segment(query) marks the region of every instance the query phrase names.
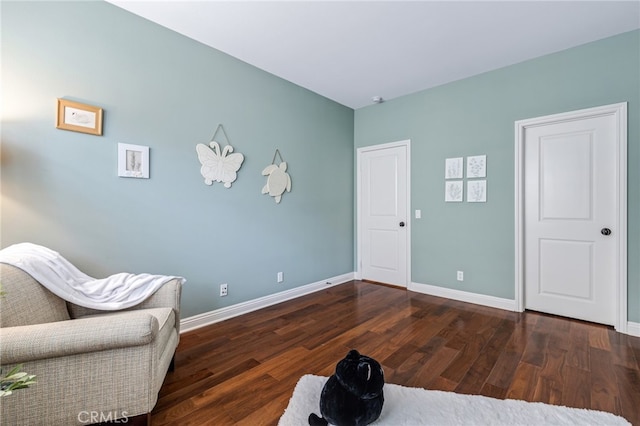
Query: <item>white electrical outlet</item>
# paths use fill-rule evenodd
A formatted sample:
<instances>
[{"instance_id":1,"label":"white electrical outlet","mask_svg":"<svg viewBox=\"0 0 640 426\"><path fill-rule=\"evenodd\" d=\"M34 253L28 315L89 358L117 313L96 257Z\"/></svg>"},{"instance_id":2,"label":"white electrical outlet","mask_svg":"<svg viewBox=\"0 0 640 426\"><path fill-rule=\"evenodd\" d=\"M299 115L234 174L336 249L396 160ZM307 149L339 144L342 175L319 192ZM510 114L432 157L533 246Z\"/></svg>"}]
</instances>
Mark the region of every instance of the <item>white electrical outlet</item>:
<instances>
[{"instance_id":1,"label":"white electrical outlet","mask_svg":"<svg viewBox=\"0 0 640 426\"><path fill-rule=\"evenodd\" d=\"M223 297L228 295L228 284L226 283L220 285L220 296Z\"/></svg>"},{"instance_id":2,"label":"white electrical outlet","mask_svg":"<svg viewBox=\"0 0 640 426\"><path fill-rule=\"evenodd\" d=\"M279 283L283 282L283 272L278 272L277 275L277 282Z\"/></svg>"},{"instance_id":3,"label":"white electrical outlet","mask_svg":"<svg viewBox=\"0 0 640 426\"><path fill-rule=\"evenodd\" d=\"M463 271L457 271L457 280L460 281L464 281L464 275Z\"/></svg>"}]
</instances>

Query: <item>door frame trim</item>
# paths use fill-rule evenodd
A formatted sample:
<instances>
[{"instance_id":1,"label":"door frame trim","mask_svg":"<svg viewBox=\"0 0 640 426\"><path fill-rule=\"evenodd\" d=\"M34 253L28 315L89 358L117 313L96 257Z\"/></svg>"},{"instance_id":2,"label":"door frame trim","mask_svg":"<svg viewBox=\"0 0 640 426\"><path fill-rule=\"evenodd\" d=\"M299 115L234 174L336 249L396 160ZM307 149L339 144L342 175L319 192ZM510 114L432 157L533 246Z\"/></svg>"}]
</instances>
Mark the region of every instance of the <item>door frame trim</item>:
<instances>
[{"instance_id":1,"label":"door frame trim","mask_svg":"<svg viewBox=\"0 0 640 426\"><path fill-rule=\"evenodd\" d=\"M411 231L412 227L411 200L411 140L407 139L394 142L373 145L357 148L356 153L356 246L356 258L355 279L362 279L362 221L361 214L362 210L361 189L361 157L364 153L398 147L402 146L406 147L407 162L406 175L406 192L407 196L406 205L407 217L405 221L407 225L406 270L406 274L407 280L402 287L407 288L411 282Z\"/></svg>"},{"instance_id":2,"label":"door frame trim","mask_svg":"<svg viewBox=\"0 0 640 426\"><path fill-rule=\"evenodd\" d=\"M613 115L616 119L617 127L616 179L618 188L616 196L617 212L615 227L618 231L619 239L617 250L616 269L616 285L615 327L616 331L627 334L628 325L627 318L628 314L627 291L627 147L627 102L609 105L515 121L515 291L514 295L516 309L520 312L524 312L524 159L524 136L527 128L593 117Z\"/></svg>"}]
</instances>

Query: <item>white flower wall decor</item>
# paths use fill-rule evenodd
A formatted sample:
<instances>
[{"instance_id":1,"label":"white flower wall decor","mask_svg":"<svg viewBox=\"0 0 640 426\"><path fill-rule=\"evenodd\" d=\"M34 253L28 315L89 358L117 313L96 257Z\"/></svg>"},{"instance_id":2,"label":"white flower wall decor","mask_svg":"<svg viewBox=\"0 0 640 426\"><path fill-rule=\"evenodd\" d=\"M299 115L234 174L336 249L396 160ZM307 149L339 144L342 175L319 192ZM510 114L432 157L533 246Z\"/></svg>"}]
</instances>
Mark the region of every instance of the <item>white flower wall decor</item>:
<instances>
[{"instance_id":1,"label":"white flower wall decor","mask_svg":"<svg viewBox=\"0 0 640 426\"><path fill-rule=\"evenodd\" d=\"M467 178L481 178L486 177L486 155L478 155L476 156L471 156L467 157Z\"/></svg>"},{"instance_id":2,"label":"white flower wall decor","mask_svg":"<svg viewBox=\"0 0 640 426\"><path fill-rule=\"evenodd\" d=\"M445 181L445 202L463 202L463 181Z\"/></svg>"}]
</instances>

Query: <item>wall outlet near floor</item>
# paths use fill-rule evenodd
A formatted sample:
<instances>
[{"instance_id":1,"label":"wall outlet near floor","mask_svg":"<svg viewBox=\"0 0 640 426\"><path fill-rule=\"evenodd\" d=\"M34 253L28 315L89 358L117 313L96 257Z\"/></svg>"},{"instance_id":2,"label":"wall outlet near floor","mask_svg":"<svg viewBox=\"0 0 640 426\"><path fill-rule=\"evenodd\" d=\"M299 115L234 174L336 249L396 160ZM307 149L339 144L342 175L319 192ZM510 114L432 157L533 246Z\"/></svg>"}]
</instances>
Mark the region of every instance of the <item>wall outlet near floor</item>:
<instances>
[{"instance_id":1,"label":"wall outlet near floor","mask_svg":"<svg viewBox=\"0 0 640 426\"><path fill-rule=\"evenodd\" d=\"M226 283L220 285L220 296L223 297L228 295L228 284Z\"/></svg>"},{"instance_id":2,"label":"wall outlet near floor","mask_svg":"<svg viewBox=\"0 0 640 426\"><path fill-rule=\"evenodd\" d=\"M460 281L464 281L464 275L463 271L457 271L457 280Z\"/></svg>"},{"instance_id":3,"label":"wall outlet near floor","mask_svg":"<svg viewBox=\"0 0 640 426\"><path fill-rule=\"evenodd\" d=\"M277 275L277 282L279 283L283 282L283 272L278 272Z\"/></svg>"}]
</instances>

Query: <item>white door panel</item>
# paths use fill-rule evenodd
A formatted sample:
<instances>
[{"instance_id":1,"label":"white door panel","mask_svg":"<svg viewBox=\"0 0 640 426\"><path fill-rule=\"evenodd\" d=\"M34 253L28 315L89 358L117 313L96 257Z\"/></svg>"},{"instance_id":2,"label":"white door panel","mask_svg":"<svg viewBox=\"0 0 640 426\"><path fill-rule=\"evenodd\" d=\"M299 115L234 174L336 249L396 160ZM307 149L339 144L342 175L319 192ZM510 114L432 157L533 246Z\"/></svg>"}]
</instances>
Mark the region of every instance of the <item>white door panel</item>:
<instances>
[{"instance_id":1,"label":"white door panel","mask_svg":"<svg viewBox=\"0 0 640 426\"><path fill-rule=\"evenodd\" d=\"M539 239L539 276L537 292L541 295L559 298L558 302L563 303L565 299L577 299L581 301L587 301L594 302L593 279L593 250L594 246L593 242L569 240L559 240ZM561 259L562 267L558 269L558 259Z\"/></svg>"},{"instance_id":2,"label":"white door panel","mask_svg":"<svg viewBox=\"0 0 640 426\"><path fill-rule=\"evenodd\" d=\"M540 141L540 162L539 169L541 185L540 190L540 197L541 219L591 219L592 195L593 191L591 178L593 174L593 146L591 133L575 133L571 134L543 136Z\"/></svg>"},{"instance_id":3,"label":"white door panel","mask_svg":"<svg viewBox=\"0 0 640 426\"><path fill-rule=\"evenodd\" d=\"M397 249L400 243L398 234L399 232L394 230L374 229L369 229L369 246L368 267L372 269L385 270L393 273L399 269Z\"/></svg>"}]
</instances>

